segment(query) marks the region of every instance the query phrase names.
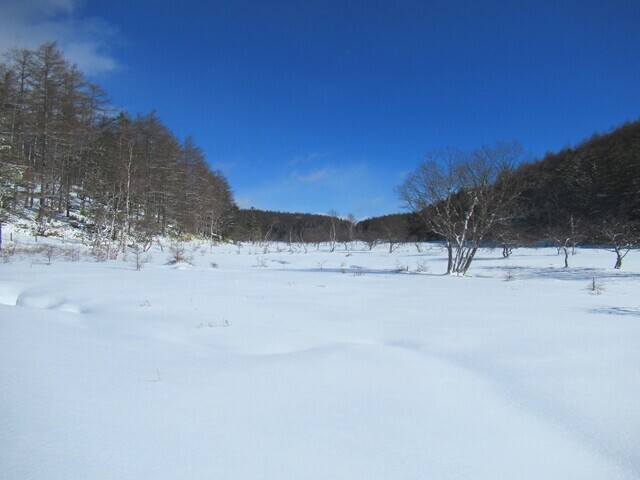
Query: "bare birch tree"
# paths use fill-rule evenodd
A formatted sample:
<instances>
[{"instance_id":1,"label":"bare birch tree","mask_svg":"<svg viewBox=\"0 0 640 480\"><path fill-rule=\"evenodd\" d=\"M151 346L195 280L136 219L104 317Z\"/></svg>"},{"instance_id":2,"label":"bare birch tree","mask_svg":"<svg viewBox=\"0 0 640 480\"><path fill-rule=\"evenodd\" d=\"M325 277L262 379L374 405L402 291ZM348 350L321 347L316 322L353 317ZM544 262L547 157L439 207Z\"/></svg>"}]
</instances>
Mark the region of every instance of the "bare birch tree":
<instances>
[{"instance_id":1,"label":"bare birch tree","mask_svg":"<svg viewBox=\"0 0 640 480\"><path fill-rule=\"evenodd\" d=\"M397 191L404 204L423 220L427 228L444 239L448 256L447 273L466 274L482 242L494 227L510 219L513 215L513 206L519 194L519 190L511 173L521 157L521 148L519 143L498 143L492 147L486 146L471 152L449 149L431 153L407 178Z\"/></svg>"},{"instance_id":2,"label":"bare birch tree","mask_svg":"<svg viewBox=\"0 0 640 480\"><path fill-rule=\"evenodd\" d=\"M330 252L334 252L336 247L337 241L337 233L338 223L339 217L338 219L338 214L335 210L331 210L328 214L329 218L329 242Z\"/></svg>"}]
</instances>

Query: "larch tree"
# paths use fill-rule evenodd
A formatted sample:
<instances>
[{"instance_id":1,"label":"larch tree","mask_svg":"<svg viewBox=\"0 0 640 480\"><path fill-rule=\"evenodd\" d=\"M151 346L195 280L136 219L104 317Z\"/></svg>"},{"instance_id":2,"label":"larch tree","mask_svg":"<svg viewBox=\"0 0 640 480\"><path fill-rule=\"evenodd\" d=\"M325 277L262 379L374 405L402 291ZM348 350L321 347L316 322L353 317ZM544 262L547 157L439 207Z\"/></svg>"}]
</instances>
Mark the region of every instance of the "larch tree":
<instances>
[{"instance_id":1,"label":"larch tree","mask_svg":"<svg viewBox=\"0 0 640 480\"><path fill-rule=\"evenodd\" d=\"M64 213L70 218L72 208L77 208L79 216L72 221L84 222L87 230L107 256L125 251L131 242L147 243L158 236L185 232L219 238L230 232L237 210L229 184L222 174L211 169L200 150L189 140L183 146L155 112L133 117L124 112L114 116L106 107L106 95L99 87L90 83L76 66L68 63L54 41L34 49L12 49L0 59L0 165L3 212L21 200L24 208L35 210L39 234L45 234L49 220ZM19 178L8 173L20 171Z\"/></svg>"}]
</instances>

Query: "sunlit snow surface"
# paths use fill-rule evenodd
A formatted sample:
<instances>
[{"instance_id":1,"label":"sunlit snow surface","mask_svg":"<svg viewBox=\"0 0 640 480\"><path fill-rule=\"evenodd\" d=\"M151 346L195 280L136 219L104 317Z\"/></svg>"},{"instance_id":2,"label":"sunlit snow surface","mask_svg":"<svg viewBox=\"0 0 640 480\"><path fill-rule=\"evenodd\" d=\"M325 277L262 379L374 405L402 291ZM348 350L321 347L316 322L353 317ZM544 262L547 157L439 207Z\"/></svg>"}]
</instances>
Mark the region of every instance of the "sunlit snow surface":
<instances>
[{"instance_id":1,"label":"sunlit snow surface","mask_svg":"<svg viewBox=\"0 0 640 480\"><path fill-rule=\"evenodd\" d=\"M167 265L171 253L154 246L151 260L136 272L133 256L103 263L83 254L78 261L15 254L0 266L0 478L5 480L132 479L490 479L640 479L640 252L630 252L621 271L613 270L614 254L603 250L579 249L566 270L554 249L522 249L502 260L499 250L480 252L467 277L443 276L444 252L436 245L425 245L422 254L411 244L390 254L386 245L369 252L363 244L329 253L327 246L292 249L285 245L210 246L204 243L186 245L193 264ZM22 245L35 239L13 236Z\"/></svg>"}]
</instances>

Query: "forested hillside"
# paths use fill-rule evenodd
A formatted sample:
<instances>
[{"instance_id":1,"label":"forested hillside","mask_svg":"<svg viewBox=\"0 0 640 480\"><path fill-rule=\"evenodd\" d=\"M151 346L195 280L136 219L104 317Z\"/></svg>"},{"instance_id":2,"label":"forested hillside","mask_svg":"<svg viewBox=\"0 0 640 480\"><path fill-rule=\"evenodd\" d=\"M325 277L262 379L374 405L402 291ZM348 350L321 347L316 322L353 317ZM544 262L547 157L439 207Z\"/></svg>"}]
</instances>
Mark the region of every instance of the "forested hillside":
<instances>
[{"instance_id":1,"label":"forested hillside","mask_svg":"<svg viewBox=\"0 0 640 480\"><path fill-rule=\"evenodd\" d=\"M0 205L3 215L35 212L38 234L46 234L52 219L63 216L75 219L79 225L90 230L96 238L123 246L135 238L145 242L156 236L171 233L222 236L228 232L232 224L236 208L229 185L223 175L210 169L202 152L190 137L181 142L164 124L155 112L133 116L126 112L116 113L110 109L106 94L100 87L88 81L77 68L66 61L55 43L46 43L35 50L19 49L8 51L0 65L0 172L1 186Z\"/></svg>"},{"instance_id":2,"label":"forested hillside","mask_svg":"<svg viewBox=\"0 0 640 480\"><path fill-rule=\"evenodd\" d=\"M516 174L525 186L522 193L523 226L539 232L565 224L570 217L592 227L606 221L640 221L640 120L626 124L607 134L597 135L576 147L549 154L539 161L521 166Z\"/></svg>"}]
</instances>

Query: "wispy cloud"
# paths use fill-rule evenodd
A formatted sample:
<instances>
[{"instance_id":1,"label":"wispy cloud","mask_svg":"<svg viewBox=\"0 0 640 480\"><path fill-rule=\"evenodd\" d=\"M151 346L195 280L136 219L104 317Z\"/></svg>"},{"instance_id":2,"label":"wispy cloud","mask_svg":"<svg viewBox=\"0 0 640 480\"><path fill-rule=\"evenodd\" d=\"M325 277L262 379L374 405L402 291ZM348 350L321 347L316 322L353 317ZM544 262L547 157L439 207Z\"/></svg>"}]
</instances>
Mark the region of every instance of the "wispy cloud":
<instances>
[{"instance_id":1,"label":"wispy cloud","mask_svg":"<svg viewBox=\"0 0 640 480\"><path fill-rule=\"evenodd\" d=\"M292 158L288 163L289 166L295 166L299 165L310 164L326 158L330 154L326 153L317 152L313 152L305 155L297 155Z\"/></svg>"},{"instance_id":2,"label":"wispy cloud","mask_svg":"<svg viewBox=\"0 0 640 480\"><path fill-rule=\"evenodd\" d=\"M0 0L0 52L13 47L35 48L46 41L56 41L63 50L67 59L76 64L85 74L98 75L113 71L119 67L118 63L110 53L109 44L115 37L115 29L99 18L82 16L81 11L82 2L78 0Z\"/></svg>"},{"instance_id":3,"label":"wispy cloud","mask_svg":"<svg viewBox=\"0 0 640 480\"><path fill-rule=\"evenodd\" d=\"M237 167L242 166L242 160L240 157L239 159L221 160L215 160L212 164L213 169L221 172L225 175L230 175Z\"/></svg>"},{"instance_id":4,"label":"wispy cloud","mask_svg":"<svg viewBox=\"0 0 640 480\"><path fill-rule=\"evenodd\" d=\"M243 209L253 207L261 209L317 213L324 214L334 209L344 216L351 212L359 219L369 216L399 211L395 201L386 189L387 175L374 169L366 162L331 161L323 162L317 161L313 169L303 169L304 165L299 165L298 168L281 171L279 175L271 177L260 182L243 185L238 189L236 200Z\"/></svg>"},{"instance_id":5,"label":"wispy cloud","mask_svg":"<svg viewBox=\"0 0 640 480\"><path fill-rule=\"evenodd\" d=\"M326 168L314 171L305 174L301 174L297 172L293 172L291 176L293 180L303 183L315 183L324 179L328 178L331 173L329 169Z\"/></svg>"}]
</instances>

